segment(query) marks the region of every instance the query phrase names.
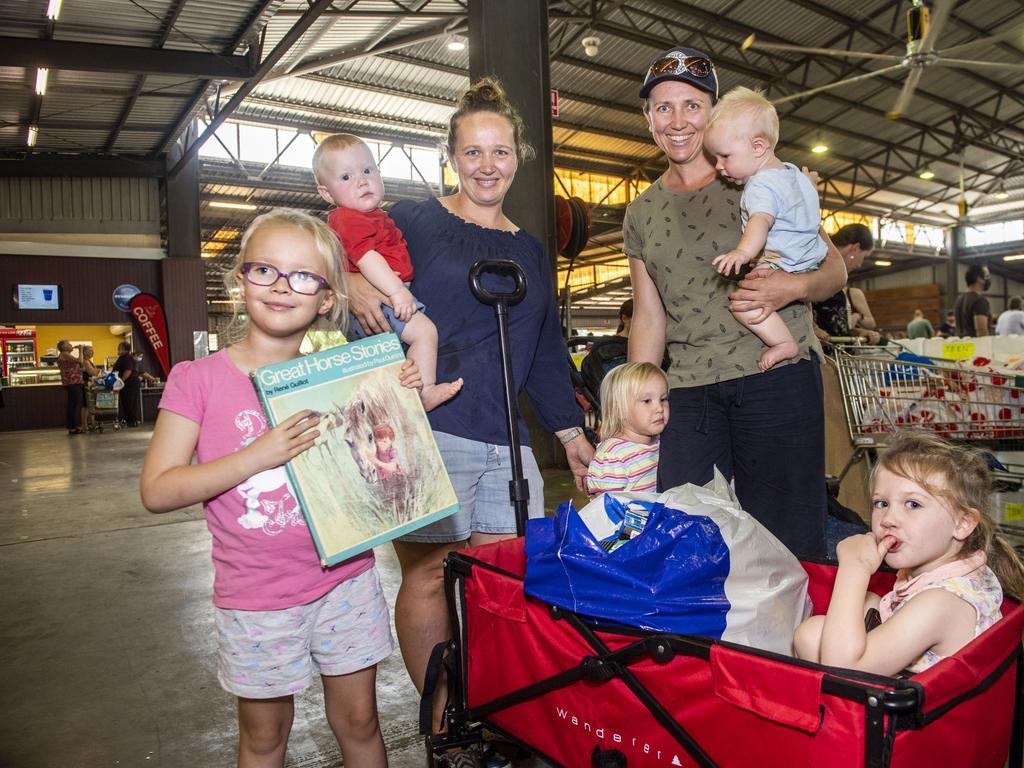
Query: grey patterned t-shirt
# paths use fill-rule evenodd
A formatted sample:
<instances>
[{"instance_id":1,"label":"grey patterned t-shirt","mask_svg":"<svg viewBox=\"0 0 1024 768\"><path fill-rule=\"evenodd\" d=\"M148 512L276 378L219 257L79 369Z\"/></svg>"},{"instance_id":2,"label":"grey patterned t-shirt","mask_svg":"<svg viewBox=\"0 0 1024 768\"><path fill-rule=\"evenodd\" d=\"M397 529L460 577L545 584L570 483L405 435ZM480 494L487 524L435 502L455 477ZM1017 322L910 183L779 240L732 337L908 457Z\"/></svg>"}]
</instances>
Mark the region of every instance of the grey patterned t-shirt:
<instances>
[{"instance_id":1,"label":"grey patterned t-shirt","mask_svg":"<svg viewBox=\"0 0 1024 768\"><path fill-rule=\"evenodd\" d=\"M624 250L628 257L641 259L658 290L666 310L666 339L673 362L668 373L671 388L699 386L760 373L757 364L764 347L759 338L732 316L727 302L734 282L719 275L711 263L715 256L735 248L741 235L739 205L740 191L729 187L718 178L697 191L677 192L665 189L660 178L627 207L623 224ZM800 348L798 357L779 365L811 357L810 349L822 356L804 304L792 304L779 311Z\"/></svg>"}]
</instances>

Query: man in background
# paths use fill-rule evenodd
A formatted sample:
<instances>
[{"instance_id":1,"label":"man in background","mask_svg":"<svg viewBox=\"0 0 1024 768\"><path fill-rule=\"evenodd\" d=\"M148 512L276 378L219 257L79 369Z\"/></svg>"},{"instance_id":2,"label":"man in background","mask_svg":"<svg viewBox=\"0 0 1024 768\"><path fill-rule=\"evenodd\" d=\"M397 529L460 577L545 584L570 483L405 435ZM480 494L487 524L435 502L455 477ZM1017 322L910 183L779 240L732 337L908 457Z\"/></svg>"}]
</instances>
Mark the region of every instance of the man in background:
<instances>
[{"instance_id":1,"label":"man in background","mask_svg":"<svg viewBox=\"0 0 1024 768\"><path fill-rule=\"evenodd\" d=\"M951 309L946 314L944 322L940 323L937 330L937 334L939 337L946 338L956 336L957 332L955 314Z\"/></svg>"},{"instance_id":2,"label":"man in background","mask_svg":"<svg viewBox=\"0 0 1024 768\"><path fill-rule=\"evenodd\" d=\"M968 291L957 298L954 309L957 327L962 337L977 337L989 335L990 311L989 301L983 295L991 286L991 279L988 267L974 264L968 268L965 275L965 281Z\"/></svg>"},{"instance_id":3,"label":"man in background","mask_svg":"<svg viewBox=\"0 0 1024 768\"><path fill-rule=\"evenodd\" d=\"M924 312L920 309L915 309L913 318L907 325L907 335L908 339L923 338L931 338L934 334L934 330L929 320L924 317Z\"/></svg>"}]
</instances>

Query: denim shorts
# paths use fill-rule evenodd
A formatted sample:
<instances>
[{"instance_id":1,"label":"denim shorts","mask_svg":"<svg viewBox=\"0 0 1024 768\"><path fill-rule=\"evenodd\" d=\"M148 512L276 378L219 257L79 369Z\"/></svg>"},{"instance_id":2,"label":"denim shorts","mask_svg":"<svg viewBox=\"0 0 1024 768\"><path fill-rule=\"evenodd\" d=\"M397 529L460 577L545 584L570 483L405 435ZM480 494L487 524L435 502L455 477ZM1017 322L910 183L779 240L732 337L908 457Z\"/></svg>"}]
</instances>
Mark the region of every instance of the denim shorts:
<instances>
[{"instance_id":1,"label":"denim shorts","mask_svg":"<svg viewBox=\"0 0 1024 768\"><path fill-rule=\"evenodd\" d=\"M222 687L236 696L255 699L274 698L298 693L310 685L314 673L331 676L353 673L373 666L388 656L393 649L389 612L376 569L372 567L363 573L342 582L322 597L307 604L286 609L263 611L216 609L215 618L219 651L218 677Z\"/></svg>"},{"instance_id":2,"label":"denim shorts","mask_svg":"<svg viewBox=\"0 0 1024 768\"><path fill-rule=\"evenodd\" d=\"M468 540L473 532L495 534L514 534L516 530L514 509L510 500L509 483L511 479L510 450L508 446L490 444L435 431L434 436L447 471L455 490L460 509L454 515L428 525L402 537L402 541L426 543L448 543ZM529 484L528 517L544 517L543 479L532 451L528 446L522 446L523 473Z\"/></svg>"}]
</instances>

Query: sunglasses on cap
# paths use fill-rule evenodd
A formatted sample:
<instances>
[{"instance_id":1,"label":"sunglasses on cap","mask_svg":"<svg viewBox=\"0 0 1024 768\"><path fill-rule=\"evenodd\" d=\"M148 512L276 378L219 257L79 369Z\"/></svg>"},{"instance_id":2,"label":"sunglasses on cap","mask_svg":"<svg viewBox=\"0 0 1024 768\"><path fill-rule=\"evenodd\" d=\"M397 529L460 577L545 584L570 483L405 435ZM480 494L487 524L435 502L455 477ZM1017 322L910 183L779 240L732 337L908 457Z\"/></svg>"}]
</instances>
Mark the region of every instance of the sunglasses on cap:
<instances>
[{"instance_id":1,"label":"sunglasses on cap","mask_svg":"<svg viewBox=\"0 0 1024 768\"><path fill-rule=\"evenodd\" d=\"M684 71L694 77L702 79L706 78L714 72L714 67L711 61L705 57L693 56L680 57L668 56L654 62L649 69L645 81L658 77L670 75L681 75Z\"/></svg>"}]
</instances>

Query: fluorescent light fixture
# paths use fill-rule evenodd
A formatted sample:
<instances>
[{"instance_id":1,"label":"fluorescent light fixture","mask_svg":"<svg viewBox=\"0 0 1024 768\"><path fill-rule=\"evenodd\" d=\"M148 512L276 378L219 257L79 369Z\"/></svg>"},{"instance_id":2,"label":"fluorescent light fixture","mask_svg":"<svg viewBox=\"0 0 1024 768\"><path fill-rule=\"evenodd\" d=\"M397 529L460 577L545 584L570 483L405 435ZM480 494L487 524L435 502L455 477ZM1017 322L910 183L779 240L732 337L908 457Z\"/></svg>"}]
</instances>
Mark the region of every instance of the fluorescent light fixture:
<instances>
[{"instance_id":1,"label":"fluorescent light fixture","mask_svg":"<svg viewBox=\"0 0 1024 768\"><path fill-rule=\"evenodd\" d=\"M56 22L60 14L62 4L62 0L49 0L49 1L46 13L47 18Z\"/></svg>"},{"instance_id":2,"label":"fluorescent light fixture","mask_svg":"<svg viewBox=\"0 0 1024 768\"><path fill-rule=\"evenodd\" d=\"M892 266L892 262L888 260L883 260L879 259L874 261L874 265L878 267L887 267Z\"/></svg>"},{"instance_id":3,"label":"fluorescent light fixture","mask_svg":"<svg viewBox=\"0 0 1024 768\"><path fill-rule=\"evenodd\" d=\"M925 180L929 180L935 178L935 174L929 167L925 167L919 174L919 178Z\"/></svg>"},{"instance_id":4,"label":"fluorescent light fixture","mask_svg":"<svg viewBox=\"0 0 1024 768\"><path fill-rule=\"evenodd\" d=\"M209 203L210 207L251 211L257 209L257 206L252 204L227 201L212 201Z\"/></svg>"},{"instance_id":5,"label":"fluorescent light fixture","mask_svg":"<svg viewBox=\"0 0 1024 768\"><path fill-rule=\"evenodd\" d=\"M29 126L27 134L27 144L30 148L36 146L38 134L38 126Z\"/></svg>"},{"instance_id":6,"label":"fluorescent light fixture","mask_svg":"<svg viewBox=\"0 0 1024 768\"><path fill-rule=\"evenodd\" d=\"M35 89L35 93L40 96L44 96L47 90L48 74L48 68L38 68L37 73Z\"/></svg>"},{"instance_id":7,"label":"fluorescent light fixture","mask_svg":"<svg viewBox=\"0 0 1024 768\"><path fill-rule=\"evenodd\" d=\"M811 147L811 152L817 154L821 154L825 153L829 151L829 147L823 143L819 143Z\"/></svg>"},{"instance_id":8,"label":"fluorescent light fixture","mask_svg":"<svg viewBox=\"0 0 1024 768\"><path fill-rule=\"evenodd\" d=\"M1002 260L1006 262L1017 261L1024 260L1024 254L1019 254L1013 255L1004 256Z\"/></svg>"},{"instance_id":9,"label":"fluorescent light fixture","mask_svg":"<svg viewBox=\"0 0 1024 768\"><path fill-rule=\"evenodd\" d=\"M452 37L447 43L447 49L451 51L461 51L465 50L466 46L465 42L457 37Z\"/></svg>"}]
</instances>

